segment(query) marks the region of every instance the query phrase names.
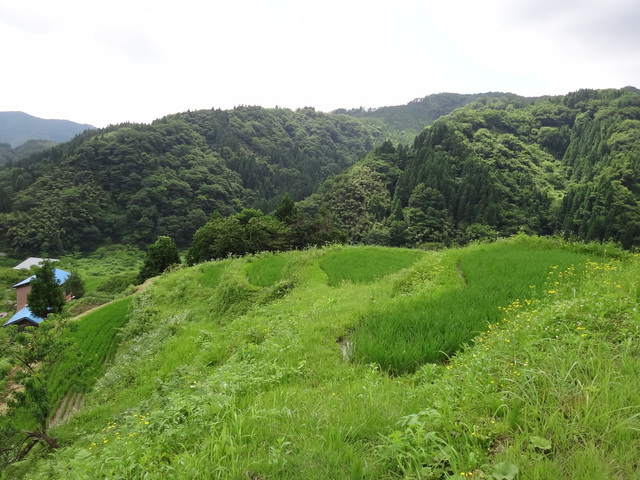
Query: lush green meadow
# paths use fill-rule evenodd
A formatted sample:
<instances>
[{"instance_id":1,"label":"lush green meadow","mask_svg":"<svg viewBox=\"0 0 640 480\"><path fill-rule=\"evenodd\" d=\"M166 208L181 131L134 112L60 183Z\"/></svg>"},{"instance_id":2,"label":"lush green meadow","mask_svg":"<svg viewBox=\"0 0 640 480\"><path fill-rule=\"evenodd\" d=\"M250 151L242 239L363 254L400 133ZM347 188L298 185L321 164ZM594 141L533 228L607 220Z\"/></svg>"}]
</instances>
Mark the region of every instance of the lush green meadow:
<instances>
[{"instance_id":1,"label":"lush green meadow","mask_svg":"<svg viewBox=\"0 0 640 480\"><path fill-rule=\"evenodd\" d=\"M133 273L137 274L142 264L144 253L136 247L121 245L110 245L112 246L101 247L90 255L86 256L74 255L65 256L60 259L60 268L77 270L84 280L87 293L92 293L102 285L108 282L115 277Z\"/></svg>"},{"instance_id":2,"label":"lush green meadow","mask_svg":"<svg viewBox=\"0 0 640 480\"><path fill-rule=\"evenodd\" d=\"M640 327L638 310L639 259L612 248L566 244L558 241L521 237L492 244L438 252L341 247L254 256L196 265L161 276L133 299L113 363L86 396L81 410L52 428L63 447L52 453L40 450L1 471L0 478L131 479L141 478L224 479L420 478L425 479L583 479L638 478L637 452L640 448ZM445 318L440 331L461 330L445 344L447 356L414 356L408 368L396 368L362 354L364 343L383 340L367 332L391 324L396 341L377 348L391 358L395 351L436 335L424 319ZM348 278L358 268L364 272Z\"/></svg>"}]
</instances>

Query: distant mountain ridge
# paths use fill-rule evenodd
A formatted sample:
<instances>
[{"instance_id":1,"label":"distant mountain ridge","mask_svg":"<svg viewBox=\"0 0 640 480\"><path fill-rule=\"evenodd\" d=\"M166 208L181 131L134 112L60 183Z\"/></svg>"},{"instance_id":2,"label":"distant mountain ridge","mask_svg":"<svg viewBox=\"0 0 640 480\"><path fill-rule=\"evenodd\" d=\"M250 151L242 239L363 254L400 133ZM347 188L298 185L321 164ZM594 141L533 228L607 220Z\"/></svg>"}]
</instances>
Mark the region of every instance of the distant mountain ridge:
<instances>
[{"instance_id":1,"label":"distant mountain ridge","mask_svg":"<svg viewBox=\"0 0 640 480\"><path fill-rule=\"evenodd\" d=\"M33 116L23 112L15 111L0 112L0 143L10 144L14 148L23 144L30 140L45 140L60 143L68 141L76 135L88 129L93 129L97 128L88 124L81 124L67 120L51 119L45 119Z\"/></svg>"},{"instance_id":2,"label":"distant mountain ridge","mask_svg":"<svg viewBox=\"0 0 640 480\"><path fill-rule=\"evenodd\" d=\"M444 93L432 94L421 98L417 98L404 105L386 106L375 108L337 109L331 113L343 114L358 118L379 119L390 128L404 133L404 141L411 143L414 137L420 133L426 126L430 126L438 118L481 98L506 98L523 100L525 97L509 93L497 92L489 92L474 94Z\"/></svg>"},{"instance_id":3,"label":"distant mountain ridge","mask_svg":"<svg viewBox=\"0 0 640 480\"><path fill-rule=\"evenodd\" d=\"M215 211L225 217L237 213L246 207L272 211L286 192L296 201L311 195L325 178L342 172L387 138L383 122L322 113L309 108L295 110L238 107L231 110L202 110L171 115L148 124L123 124L95 130L87 130L70 140L0 169L0 244L5 241L18 250L55 252L96 249L107 236L114 242L148 245L160 235L169 235L181 247L188 246L195 232Z\"/></svg>"}]
</instances>

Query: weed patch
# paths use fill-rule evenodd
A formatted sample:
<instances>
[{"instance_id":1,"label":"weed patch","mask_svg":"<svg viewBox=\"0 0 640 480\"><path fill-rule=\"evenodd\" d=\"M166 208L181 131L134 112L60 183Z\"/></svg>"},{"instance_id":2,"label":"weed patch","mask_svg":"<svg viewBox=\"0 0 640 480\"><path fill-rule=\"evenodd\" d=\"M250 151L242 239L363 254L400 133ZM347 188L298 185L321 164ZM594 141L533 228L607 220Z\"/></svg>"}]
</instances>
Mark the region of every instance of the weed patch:
<instances>
[{"instance_id":1,"label":"weed patch","mask_svg":"<svg viewBox=\"0 0 640 480\"><path fill-rule=\"evenodd\" d=\"M219 261L215 262L205 263L203 267L203 272L200 281L200 286L207 288L215 288L219 285L223 270L228 263L224 261Z\"/></svg>"}]
</instances>

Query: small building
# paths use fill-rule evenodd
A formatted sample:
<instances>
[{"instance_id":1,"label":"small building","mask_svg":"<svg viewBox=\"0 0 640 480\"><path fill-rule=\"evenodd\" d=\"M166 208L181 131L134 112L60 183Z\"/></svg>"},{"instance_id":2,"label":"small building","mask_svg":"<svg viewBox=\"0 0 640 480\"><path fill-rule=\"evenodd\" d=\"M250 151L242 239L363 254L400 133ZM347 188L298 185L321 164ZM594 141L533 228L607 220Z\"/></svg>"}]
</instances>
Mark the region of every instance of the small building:
<instances>
[{"instance_id":1,"label":"small building","mask_svg":"<svg viewBox=\"0 0 640 480\"><path fill-rule=\"evenodd\" d=\"M16 309L19 313L27 304L27 296L31 290L31 283L37 276L33 275L28 278L12 286L16 289ZM54 271L55 278L58 284L61 285L67 280L71 273L57 268Z\"/></svg>"},{"instance_id":2,"label":"small building","mask_svg":"<svg viewBox=\"0 0 640 480\"><path fill-rule=\"evenodd\" d=\"M17 325L20 330L28 326L38 326L43 320L42 318L35 315L30 311L29 307L26 306L21 309L6 322L2 325L5 327L13 325Z\"/></svg>"},{"instance_id":3,"label":"small building","mask_svg":"<svg viewBox=\"0 0 640 480\"><path fill-rule=\"evenodd\" d=\"M45 259L37 257L30 257L25 260L19 264L12 268L15 270L25 269L29 269L33 266L42 266L43 261L47 260L51 262L56 262L60 260L56 259Z\"/></svg>"}]
</instances>

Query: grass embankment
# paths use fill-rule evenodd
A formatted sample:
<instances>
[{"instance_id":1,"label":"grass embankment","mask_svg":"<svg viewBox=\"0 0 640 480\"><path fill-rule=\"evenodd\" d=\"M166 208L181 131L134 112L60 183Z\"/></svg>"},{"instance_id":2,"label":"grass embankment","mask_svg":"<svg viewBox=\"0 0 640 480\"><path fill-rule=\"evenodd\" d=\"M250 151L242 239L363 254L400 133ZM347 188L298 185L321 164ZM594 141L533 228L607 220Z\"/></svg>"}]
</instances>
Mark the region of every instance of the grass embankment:
<instances>
[{"instance_id":1,"label":"grass embankment","mask_svg":"<svg viewBox=\"0 0 640 480\"><path fill-rule=\"evenodd\" d=\"M319 263L324 256L359 250L346 248L286 253L285 277L268 287L258 287L247 282L247 258L200 265L163 276L133 301L130 321L123 329L124 346L81 410L54 431L65 446L39 463L35 457L0 474L6 478L250 478L319 479L334 478L517 479L540 478L586 479L637 478L640 443L640 353L637 291L640 268L636 257L618 261L588 253L590 260L576 264L580 248L544 240L522 238L457 251L423 252L411 267L365 283L348 282L332 288ZM467 269L487 270L508 251L527 250L567 253L566 259L550 257L540 293L525 301L517 288L493 307L497 313L486 330L445 363L427 363L406 374L391 376L372 363L345 361L345 340L372 317L432 292L456 298L476 280ZM474 252L484 252L489 265L473 265ZM458 261L468 284L459 276ZM519 261L535 263L522 254ZM521 283L529 289L530 279Z\"/></svg>"}]
</instances>

